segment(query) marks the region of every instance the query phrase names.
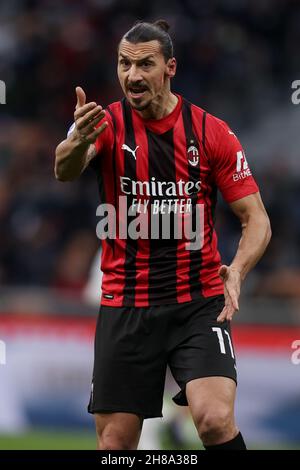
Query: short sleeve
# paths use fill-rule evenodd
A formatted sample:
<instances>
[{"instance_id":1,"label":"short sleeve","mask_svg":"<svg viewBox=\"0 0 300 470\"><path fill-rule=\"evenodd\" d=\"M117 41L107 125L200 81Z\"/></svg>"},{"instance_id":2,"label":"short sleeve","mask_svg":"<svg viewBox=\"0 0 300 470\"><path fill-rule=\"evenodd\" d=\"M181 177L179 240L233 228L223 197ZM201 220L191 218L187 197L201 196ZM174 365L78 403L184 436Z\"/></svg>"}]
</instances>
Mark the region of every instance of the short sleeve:
<instances>
[{"instance_id":1,"label":"short sleeve","mask_svg":"<svg viewBox=\"0 0 300 470\"><path fill-rule=\"evenodd\" d=\"M226 202L230 203L237 200L259 191L258 187L253 176L244 151L238 139L225 122L210 115L210 127L209 131L210 139L210 153L213 176L216 184Z\"/></svg>"}]
</instances>

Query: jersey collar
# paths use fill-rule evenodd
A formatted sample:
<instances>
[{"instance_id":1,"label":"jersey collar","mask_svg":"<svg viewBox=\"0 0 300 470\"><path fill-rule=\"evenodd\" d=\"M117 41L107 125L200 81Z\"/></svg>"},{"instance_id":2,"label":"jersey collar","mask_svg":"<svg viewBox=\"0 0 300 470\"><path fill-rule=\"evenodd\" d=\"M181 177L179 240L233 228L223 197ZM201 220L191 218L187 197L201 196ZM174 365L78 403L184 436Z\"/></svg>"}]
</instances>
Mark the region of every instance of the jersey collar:
<instances>
[{"instance_id":1,"label":"jersey collar","mask_svg":"<svg viewBox=\"0 0 300 470\"><path fill-rule=\"evenodd\" d=\"M178 101L174 109L171 113L164 117L160 119L143 119L133 108L132 110L134 114L139 120L143 122L144 126L152 132L159 134L164 133L173 128L180 114L182 107L182 98L179 94L173 93L178 97Z\"/></svg>"}]
</instances>

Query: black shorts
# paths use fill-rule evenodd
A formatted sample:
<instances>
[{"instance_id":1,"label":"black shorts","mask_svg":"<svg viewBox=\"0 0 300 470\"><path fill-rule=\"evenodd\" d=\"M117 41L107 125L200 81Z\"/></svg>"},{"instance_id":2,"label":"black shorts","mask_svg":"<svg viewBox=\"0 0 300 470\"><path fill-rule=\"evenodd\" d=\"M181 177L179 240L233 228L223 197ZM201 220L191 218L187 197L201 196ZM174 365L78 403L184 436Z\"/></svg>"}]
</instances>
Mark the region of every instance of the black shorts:
<instances>
[{"instance_id":1,"label":"black shorts","mask_svg":"<svg viewBox=\"0 0 300 470\"><path fill-rule=\"evenodd\" d=\"M137 414L145 418L161 417L167 364L181 390L173 399L177 405L187 405L185 390L187 382L193 379L214 376L228 377L236 381L236 369L229 322L217 323L216 319L224 305L224 295L218 295L181 304L146 307L117 307L101 306L96 329L94 367L92 389L88 411L92 413L111 412L125 412Z\"/></svg>"}]
</instances>

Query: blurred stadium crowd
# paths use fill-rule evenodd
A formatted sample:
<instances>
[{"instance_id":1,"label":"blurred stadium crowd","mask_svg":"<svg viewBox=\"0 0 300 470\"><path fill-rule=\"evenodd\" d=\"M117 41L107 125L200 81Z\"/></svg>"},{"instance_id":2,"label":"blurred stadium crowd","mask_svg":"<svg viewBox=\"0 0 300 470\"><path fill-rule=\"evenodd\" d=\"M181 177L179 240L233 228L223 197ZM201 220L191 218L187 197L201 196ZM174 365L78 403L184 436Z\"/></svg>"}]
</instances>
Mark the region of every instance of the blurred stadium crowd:
<instances>
[{"instance_id":1,"label":"blurred stadium crowd","mask_svg":"<svg viewBox=\"0 0 300 470\"><path fill-rule=\"evenodd\" d=\"M299 78L298 49L300 38L300 2L284 0L215 0L206 1L177 0L167 4L157 0L142 2L135 0L41 0L37 1L11 0L0 4L0 79L5 81L7 88L7 104L0 107L0 283L6 285L32 285L51 286L79 297L87 280L92 261L99 245L95 232L97 220L95 212L98 201L97 183L92 171L88 170L79 181L71 183L56 182L53 172L54 148L64 138L72 120L75 101L75 86L80 85L86 90L88 99L106 105L120 98L121 94L116 75L116 47L120 38L137 19L152 20L165 17L170 23L179 65L173 88L190 100L228 122L238 135L253 127L258 117L290 99L286 91L293 79ZM252 294L300 296L300 211L298 202L300 195L299 179L284 161L286 156L270 155L270 164L263 168L248 155L272 221L273 239L268 252L256 270L254 282L249 285ZM240 233L239 225L226 206L221 202L218 213L218 226L220 248L225 262L230 262L236 248Z\"/></svg>"}]
</instances>

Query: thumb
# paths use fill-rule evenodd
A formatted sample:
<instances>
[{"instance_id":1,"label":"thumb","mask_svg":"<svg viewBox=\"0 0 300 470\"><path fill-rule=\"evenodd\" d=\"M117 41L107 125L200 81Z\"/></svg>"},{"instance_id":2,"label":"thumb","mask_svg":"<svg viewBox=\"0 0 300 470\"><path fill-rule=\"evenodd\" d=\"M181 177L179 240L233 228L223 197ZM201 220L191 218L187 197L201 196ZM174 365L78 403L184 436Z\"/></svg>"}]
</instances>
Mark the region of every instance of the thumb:
<instances>
[{"instance_id":1,"label":"thumb","mask_svg":"<svg viewBox=\"0 0 300 470\"><path fill-rule=\"evenodd\" d=\"M81 108L86 102L86 95L83 89L79 86L77 86L75 90L76 90L77 99L76 108L77 110L80 106Z\"/></svg>"},{"instance_id":2,"label":"thumb","mask_svg":"<svg viewBox=\"0 0 300 470\"><path fill-rule=\"evenodd\" d=\"M224 265L222 265L219 269L218 273L219 275L222 279L224 281L226 280L228 273L228 266Z\"/></svg>"}]
</instances>

